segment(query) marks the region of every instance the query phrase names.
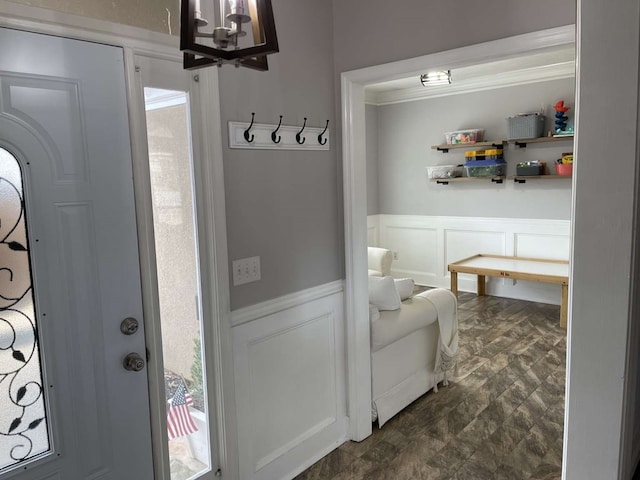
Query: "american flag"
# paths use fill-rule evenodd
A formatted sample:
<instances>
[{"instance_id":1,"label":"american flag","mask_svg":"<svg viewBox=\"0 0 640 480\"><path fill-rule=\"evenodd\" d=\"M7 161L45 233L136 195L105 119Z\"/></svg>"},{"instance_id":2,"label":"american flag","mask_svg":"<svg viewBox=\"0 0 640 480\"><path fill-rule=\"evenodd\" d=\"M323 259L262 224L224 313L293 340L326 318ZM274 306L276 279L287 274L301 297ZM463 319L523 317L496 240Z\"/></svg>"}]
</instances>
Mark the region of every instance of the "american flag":
<instances>
[{"instance_id":1,"label":"american flag","mask_svg":"<svg viewBox=\"0 0 640 480\"><path fill-rule=\"evenodd\" d=\"M193 404L193 400L191 396L188 392L185 384L181 381L170 403L167 415L167 422L168 436L170 440L196 432L197 428L193 420L189 411L189 406Z\"/></svg>"}]
</instances>

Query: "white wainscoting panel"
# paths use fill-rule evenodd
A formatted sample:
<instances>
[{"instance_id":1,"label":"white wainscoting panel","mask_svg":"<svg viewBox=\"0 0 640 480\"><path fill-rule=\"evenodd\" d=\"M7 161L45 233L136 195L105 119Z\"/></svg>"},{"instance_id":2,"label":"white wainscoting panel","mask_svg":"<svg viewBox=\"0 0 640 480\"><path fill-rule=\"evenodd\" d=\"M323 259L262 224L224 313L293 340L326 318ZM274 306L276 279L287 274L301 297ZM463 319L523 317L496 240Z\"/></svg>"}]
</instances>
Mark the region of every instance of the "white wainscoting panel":
<instances>
[{"instance_id":1,"label":"white wainscoting panel","mask_svg":"<svg viewBox=\"0 0 640 480\"><path fill-rule=\"evenodd\" d=\"M336 287L331 283L331 288L317 287L318 297L314 299L309 290L304 291L300 303L239 325L232 329L237 408L240 476L243 480L258 479L290 479L345 441L347 437L345 378L344 321L343 291L326 294Z\"/></svg>"},{"instance_id":2,"label":"white wainscoting panel","mask_svg":"<svg viewBox=\"0 0 640 480\"><path fill-rule=\"evenodd\" d=\"M450 276L446 266L450 263L479 253L568 260L570 248L570 222L562 220L424 216L406 215L377 215L375 221L378 226L377 246L390 249L398 254L392 265L392 276L397 277L411 277L420 285L449 288ZM559 286L541 283L509 280L497 278L487 278L487 294L560 305L561 290ZM460 274L458 287L462 291L476 292L476 276Z\"/></svg>"},{"instance_id":3,"label":"white wainscoting panel","mask_svg":"<svg viewBox=\"0 0 640 480\"><path fill-rule=\"evenodd\" d=\"M477 230L463 230L444 227L445 258L446 264L481 253L500 255L506 255L506 233Z\"/></svg>"},{"instance_id":4,"label":"white wainscoting panel","mask_svg":"<svg viewBox=\"0 0 640 480\"><path fill-rule=\"evenodd\" d=\"M379 240L379 215L369 215L367 218L367 234L368 246L378 246Z\"/></svg>"},{"instance_id":5,"label":"white wainscoting panel","mask_svg":"<svg viewBox=\"0 0 640 480\"><path fill-rule=\"evenodd\" d=\"M424 248L427 246L437 245L437 230L434 228L426 228L418 226L400 226L387 224L385 232L385 241L388 245L393 246L392 250L397 253L396 258L393 263L394 270L406 277L412 277L419 275L425 278L436 278L438 265L436 252L436 248Z\"/></svg>"},{"instance_id":6,"label":"white wainscoting panel","mask_svg":"<svg viewBox=\"0 0 640 480\"><path fill-rule=\"evenodd\" d=\"M541 258L541 257L558 260L568 260L570 252L570 241L569 236L557 235L548 235L524 233L515 233L514 252L516 256L536 258Z\"/></svg>"}]
</instances>

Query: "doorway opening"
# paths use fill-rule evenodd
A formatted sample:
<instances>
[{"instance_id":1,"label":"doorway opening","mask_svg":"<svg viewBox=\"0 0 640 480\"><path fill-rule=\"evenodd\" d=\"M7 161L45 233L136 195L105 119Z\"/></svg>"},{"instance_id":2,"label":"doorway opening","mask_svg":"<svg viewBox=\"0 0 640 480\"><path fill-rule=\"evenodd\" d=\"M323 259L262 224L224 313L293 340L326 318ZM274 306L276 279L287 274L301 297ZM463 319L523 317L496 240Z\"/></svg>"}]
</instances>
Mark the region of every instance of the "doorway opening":
<instances>
[{"instance_id":1,"label":"doorway opening","mask_svg":"<svg viewBox=\"0 0 640 480\"><path fill-rule=\"evenodd\" d=\"M428 71L469 67L540 53L560 47L573 45L575 34L574 27L564 27L547 31L431 55L420 58L344 73L342 77L343 118L350 120L343 123L344 153L346 265L347 273L347 315L355 321L353 337L349 340L350 364L350 398L359 398L358 405L351 404L352 439L361 440L367 437L371 431L371 397L367 392L371 392L371 360L368 346L370 333L368 305L367 255L366 246L378 242L379 246L388 248L393 243L418 250L423 244L386 237L392 243L385 245L380 243L381 237L374 232L377 226L367 222L367 196L369 192L367 185L368 170L367 166L366 103L368 87L402 79L410 76L417 80L420 74ZM447 257L447 244L436 238L433 243L434 249L440 249L441 257L433 271L448 279L446 272L447 263L460 259ZM407 277L414 273L401 252L397 252L396 263ZM424 189L428 188L426 168L416 174L422 177L414 182ZM422 141L421 148L425 151L433 144L445 142L442 130L443 142ZM569 249L569 224L565 219L567 232L565 249L568 257ZM406 158L397 155L394 160L397 169ZM393 178L396 173L391 165L384 175ZM444 226L445 230L464 230L460 224L454 227ZM403 193L410 195L416 192L410 188ZM430 285L448 288L447 283ZM452 232L449 239L455 241L456 232ZM487 192L495 191L495 187L487 187ZM461 191L468 191L470 187L462 186ZM523 235L521 247L525 246L526 241ZM414 269L428 272L428 268ZM418 141L424 140L424 135L418 137ZM403 213L392 210L393 215ZM570 213L570 201L566 210ZM414 209L409 215L417 215ZM407 225L395 225L400 229ZM421 167L429 166L425 161ZM403 220L416 220L407 217ZM490 213L486 217L496 216Z\"/></svg>"}]
</instances>

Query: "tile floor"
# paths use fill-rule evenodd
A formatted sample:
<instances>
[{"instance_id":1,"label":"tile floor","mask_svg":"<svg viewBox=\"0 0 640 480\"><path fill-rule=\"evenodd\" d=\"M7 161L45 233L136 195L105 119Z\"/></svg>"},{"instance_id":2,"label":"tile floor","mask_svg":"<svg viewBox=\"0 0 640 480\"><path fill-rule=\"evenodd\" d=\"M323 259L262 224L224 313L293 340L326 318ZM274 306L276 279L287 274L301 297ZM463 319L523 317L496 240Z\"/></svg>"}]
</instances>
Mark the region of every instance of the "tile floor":
<instances>
[{"instance_id":1,"label":"tile floor","mask_svg":"<svg viewBox=\"0 0 640 480\"><path fill-rule=\"evenodd\" d=\"M298 476L296 480L405 480L413 479L434 480L553 480L561 478L562 440L563 433L566 332L559 328L559 307L517 300L462 293L459 300L460 358L458 379L447 388L441 388L438 393L429 392L409 406L380 429L375 425L373 434L362 442L347 442Z\"/></svg>"}]
</instances>

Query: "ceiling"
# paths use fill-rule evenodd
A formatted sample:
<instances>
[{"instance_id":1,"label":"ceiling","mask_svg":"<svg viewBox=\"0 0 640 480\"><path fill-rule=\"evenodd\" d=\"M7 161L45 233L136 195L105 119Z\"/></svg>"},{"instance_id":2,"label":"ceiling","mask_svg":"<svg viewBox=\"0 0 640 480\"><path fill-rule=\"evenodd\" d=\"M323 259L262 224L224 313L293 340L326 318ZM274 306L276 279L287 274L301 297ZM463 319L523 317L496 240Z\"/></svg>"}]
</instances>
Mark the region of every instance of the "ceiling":
<instances>
[{"instance_id":1,"label":"ceiling","mask_svg":"<svg viewBox=\"0 0 640 480\"><path fill-rule=\"evenodd\" d=\"M452 79L452 85L426 87L422 86L418 75L408 78L401 79L370 85L365 88L366 101L371 104L380 105L443 96L515 85L575 76L575 47L565 45L538 53L491 62L451 69Z\"/></svg>"}]
</instances>

